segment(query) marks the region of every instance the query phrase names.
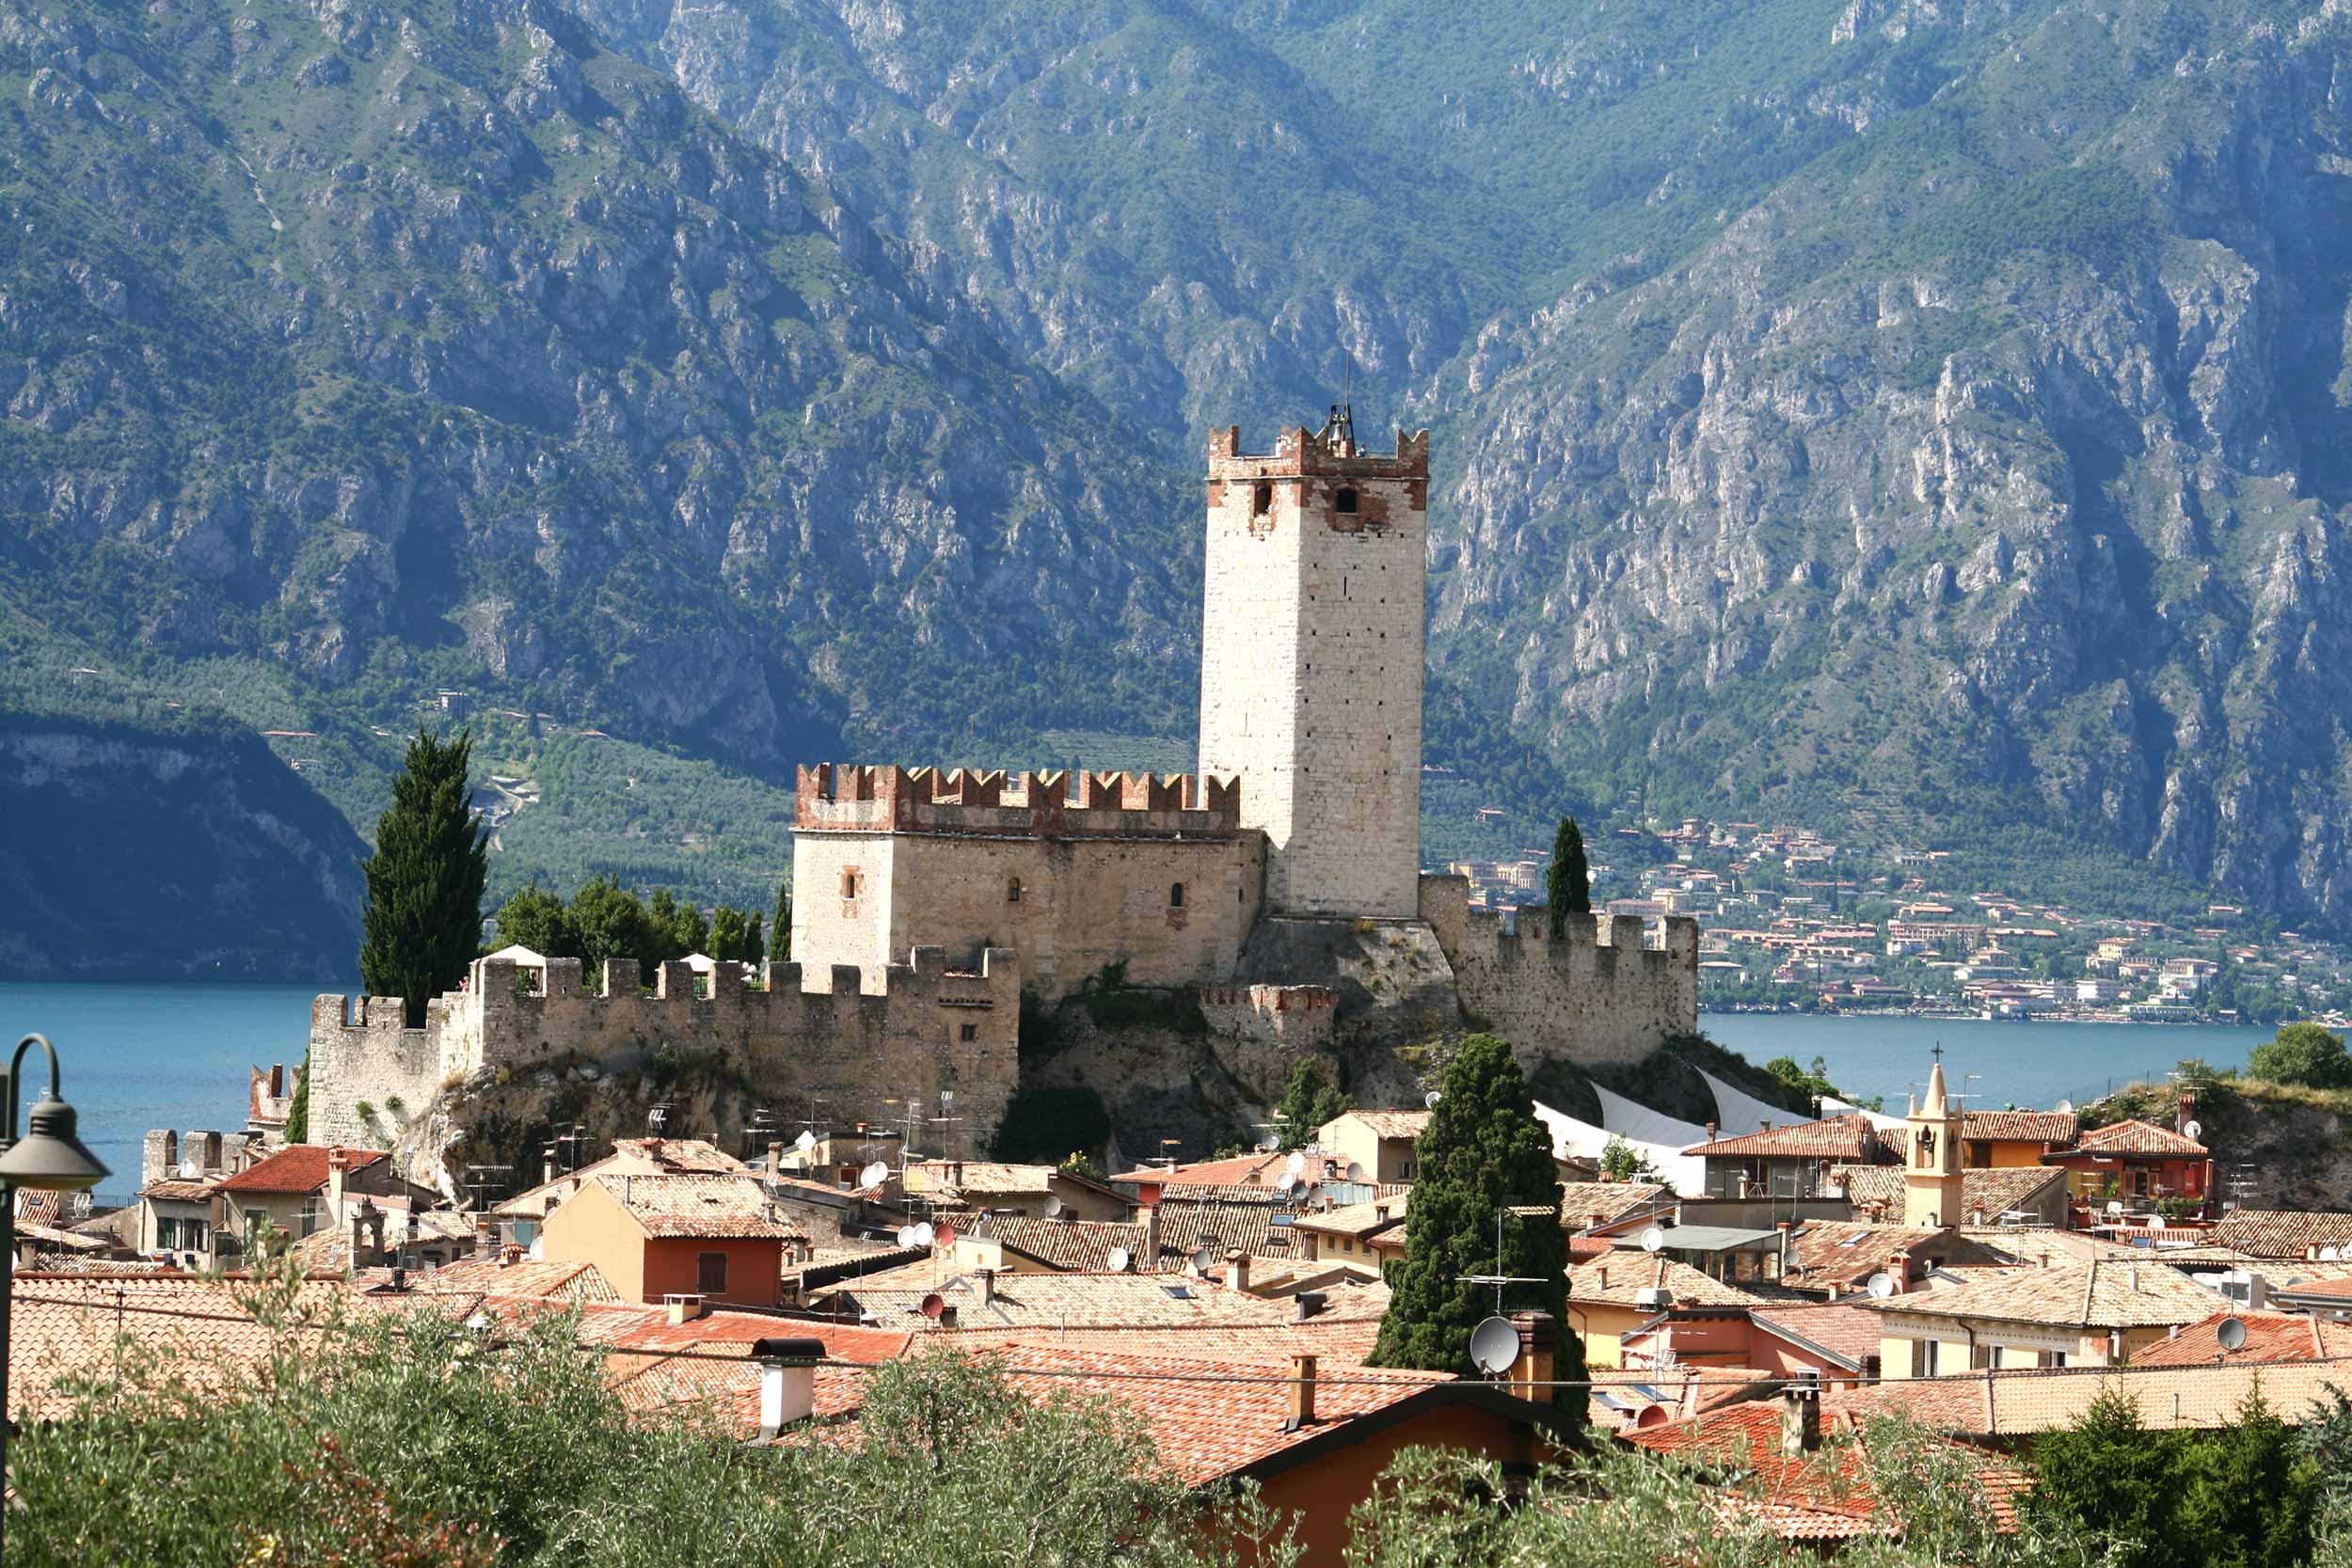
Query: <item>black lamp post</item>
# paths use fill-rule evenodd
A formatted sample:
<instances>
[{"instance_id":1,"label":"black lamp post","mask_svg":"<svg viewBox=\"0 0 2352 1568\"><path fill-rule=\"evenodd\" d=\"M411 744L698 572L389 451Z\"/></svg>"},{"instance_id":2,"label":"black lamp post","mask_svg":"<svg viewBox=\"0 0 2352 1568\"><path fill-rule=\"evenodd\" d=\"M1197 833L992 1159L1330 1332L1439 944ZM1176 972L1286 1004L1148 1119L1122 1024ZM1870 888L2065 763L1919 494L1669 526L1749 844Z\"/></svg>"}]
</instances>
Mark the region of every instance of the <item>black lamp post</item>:
<instances>
[{"instance_id":1,"label":"black lamp post","mask_svg":"<svg viewBox=\"0 0 2352 1568\"><path fill-rule=\"evenodd\" d=\"M15 1195L18 1189L86 1191L112 1173L76 1136L76 1113L58 1094L58 1064L56 1051L42 1035L29 1034L18 1042L5 1076L0 1076L0 1480L6 1477L8 1443L12 1428L7 1409L10 1349L9 1333L16 1243ZM30 1111L29 1131L20 1134L22 1065L27 1052L38 1044L48 1058L49 1081L46 1091ZM5 1561L5 1509L0 1509L0 1563Z\"/></svg>"}]
</instances>

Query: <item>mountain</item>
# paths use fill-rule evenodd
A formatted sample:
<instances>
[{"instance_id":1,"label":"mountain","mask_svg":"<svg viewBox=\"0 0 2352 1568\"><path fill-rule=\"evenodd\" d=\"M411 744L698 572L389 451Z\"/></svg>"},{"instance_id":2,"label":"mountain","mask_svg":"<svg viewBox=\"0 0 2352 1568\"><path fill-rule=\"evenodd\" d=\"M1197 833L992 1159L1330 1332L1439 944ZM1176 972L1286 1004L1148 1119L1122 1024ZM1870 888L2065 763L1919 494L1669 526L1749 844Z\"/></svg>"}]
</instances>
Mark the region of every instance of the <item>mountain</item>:
<instances>
[{"instance_id":1,"label":"mountain","mask_svg":"<svg viewBox=\"0 0 2352 1568\"><path fill-rule=\"evenodd\" d=\"M776 869L765 847L708 870L729 820L769 834L791 763L832 752L1005 763L1181 759L1195 701L1198 445L1208 425L1307 420L1350 388L1361 420L1438 426L1431 751L1464 781L1432 792L1427 843L1454 853L1476 806L1505 804L1519 834L1560 807L1803 815L1858 842L1976 846L1991 879L2220 891L2298 920L2345 924L2338 513L2344 490L2342 8L2252 0L1769 0L1733 8L1605 0L1442 8L1406 0L1058 0L1017 8L886 0L572 0L0 1L0 621L29 628L46 676L0 682L0 705L72 716L88 680L128 685L253 728L361 829L421 700L463 689L499 729L500 766L572 782L516 817L501 878L612 867L755 889ZM696 806L664 814L608 784L641 764ZM601 769L559 731L636 749Z\"/></svg>"}]
</instances>

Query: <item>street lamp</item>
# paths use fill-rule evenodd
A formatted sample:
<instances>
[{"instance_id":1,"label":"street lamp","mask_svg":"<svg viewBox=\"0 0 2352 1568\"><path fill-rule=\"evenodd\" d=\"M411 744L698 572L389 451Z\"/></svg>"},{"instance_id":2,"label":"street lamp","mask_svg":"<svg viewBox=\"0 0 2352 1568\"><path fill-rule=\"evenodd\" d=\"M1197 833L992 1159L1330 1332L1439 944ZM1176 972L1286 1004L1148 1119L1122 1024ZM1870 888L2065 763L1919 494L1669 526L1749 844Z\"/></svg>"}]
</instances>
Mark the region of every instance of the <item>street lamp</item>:
<instances>
[{"instance_id":1,"label":"street lamp","mask_svg":"<svg viewBox=\"0 0 2352 1568\"><path fill-rule=\"evenodd\" d=\"M0 1076L0 1479L7 1475L7 1447L11 1429L8 1412L12 1275L15 1258L15 1196L17 1189L87 1191L112 1173L76 1136L76 1113L58 1094L58 1059L52 1044L40 1034L28 1034L18 1042L5 1076ZM30 1112L30 1132L20 1134L22 1065L27 1052L37 1043L48 1058L49 1085ZM5 1510L0 1508L0 1563L5 1561Z\"/></svg>"}]
</instances>

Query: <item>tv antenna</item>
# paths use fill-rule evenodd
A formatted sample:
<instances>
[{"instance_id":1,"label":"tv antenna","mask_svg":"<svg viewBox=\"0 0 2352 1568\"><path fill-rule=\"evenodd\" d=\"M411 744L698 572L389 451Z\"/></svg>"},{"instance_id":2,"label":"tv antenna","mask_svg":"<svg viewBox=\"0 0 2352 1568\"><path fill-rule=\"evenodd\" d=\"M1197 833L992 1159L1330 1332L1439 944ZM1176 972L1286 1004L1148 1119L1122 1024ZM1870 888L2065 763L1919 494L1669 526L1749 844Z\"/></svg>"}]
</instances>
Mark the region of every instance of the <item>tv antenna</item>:
<instances>
[{"instance_id":1,"label":"tv antenna","mask_svg":"<svg viewBox=\"0 0 2352 1568\"><path fill-rule=\"evenodd\" d=\"M1503 1228L1508 1208L1499 1208L1497 1212L1495 1269L1492 1274L1457 1276L1455 1282L1495 1288L1496 1315L1502 1314L1504 1290L1509 1286L1544 1284L1544 1279L1529 1276L1510 1276L1504 1273L1503 1251L1504 1246Z\"/></svg>"}]
</instances>

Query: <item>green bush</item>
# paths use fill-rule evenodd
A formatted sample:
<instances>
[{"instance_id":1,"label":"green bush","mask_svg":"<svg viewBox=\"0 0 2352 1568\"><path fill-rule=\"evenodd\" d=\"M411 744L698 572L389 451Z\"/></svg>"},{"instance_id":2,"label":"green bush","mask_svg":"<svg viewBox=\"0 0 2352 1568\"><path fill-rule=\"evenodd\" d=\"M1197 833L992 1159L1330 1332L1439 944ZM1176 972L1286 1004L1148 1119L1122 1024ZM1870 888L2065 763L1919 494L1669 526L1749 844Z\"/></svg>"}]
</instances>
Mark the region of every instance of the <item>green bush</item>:
<instances>
[{"instance_id":1,"label":"green bush","mask_svg":"<svg viewBox=\"0 0 2352 1568\"><path fill-rule=\"evenodd\" d=\"M2273 1039L2255 1047L2249 1058L2248 1075L2273 1082L2326 1089L2352 1088L2352 1053L2347 1053L2344 1037L2312 1022L2282 1024Z\"/></svg>"}]
</instances>

